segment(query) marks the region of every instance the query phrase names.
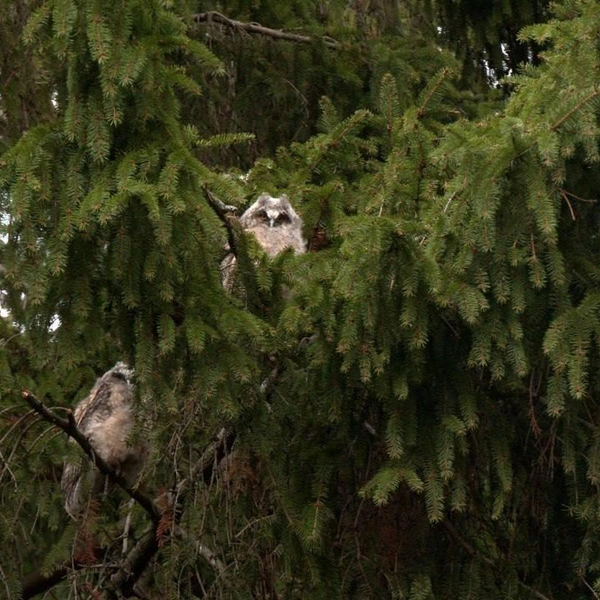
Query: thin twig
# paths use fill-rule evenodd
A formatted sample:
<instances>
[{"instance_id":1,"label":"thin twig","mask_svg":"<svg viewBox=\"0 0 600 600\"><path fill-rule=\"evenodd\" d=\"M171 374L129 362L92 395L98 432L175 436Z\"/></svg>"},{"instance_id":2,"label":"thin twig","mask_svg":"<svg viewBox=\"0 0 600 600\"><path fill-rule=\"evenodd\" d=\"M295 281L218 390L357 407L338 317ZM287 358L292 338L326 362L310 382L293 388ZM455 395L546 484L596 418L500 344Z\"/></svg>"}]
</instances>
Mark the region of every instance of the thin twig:
<instances>
[{"instance_id":1,"label":"thin twig","mask_svg":"<svg viewBox=\"0 0 600 600\"><path fill-rule=\"evenodd\" d=\"M598 595L594 589L587 581L583 576L584 575L580 575L580 577L585 586L591 591L595 599L598 600L599 596Z\"/></svg>"},{"instance_id":2,"label":"thin twig","mask_svg":"<svg viewBox=\"0 0 600 600\"><path fill-rule=\"evenodd\" d=\"M459 533L451 522L445 519L442 524L452 537L471 557L480 559L491 567L496 567L496 562L489 557L482 554L464 539Z\"/></svg>"},{"instance_id":3,"label":"thin twig","mask_svg":"<svg viewBox=\"0 0 600 600\"><path fill-rule=\"evenodd\" d=\"M496 569L498 562L490 557L482 553L475 548L461 536L454 526L449 520L444 520L442 524L451 536L472 558L479 559L486 563L489 566ZM532 587L519 580L518 584L529 591L534 596L540 600L551 600L548 597Z\"/></svg>"},{"instance_id":4,"label":"thin twig","mask_svg":"<svg viewBox=\"0 0 600 600\"><path fill-rule=\"evenodd\" d=\"M538 423L535 412L534 399L535 393L533 387L533 381L535 373L535 370L532 370L530 378L529 389L529 408L528 415L531 429L533 432L536 439L539 440L542 434L542 431Z\"/></svg>"},{"instance_id":5,"label":"thin twig","mask_svg":"<svg viewBox=\"0 0 600 600\"><path fill-rule=\"evenodd\" d=\"M586 203L595 204L599 203L597 199L589 199L583 198L564 189L561 189L561 194L569 196L577 200Z\"/></svg>"},{"instance_id":6,"label":"thin twig","mask_svg":"<svg viewBox=\"0 0 600 600\"><path fill-rule=\"evenodd\" d=\"M520 585L525 589L529 591L532 595L540 600L551 600L549 597L543 594L530 586L519 580L518 583Z\"/></svg>"},{"instance_id":7,"label":"thin twig","mask_svg":"<svg viewBox=\"0 0 600 600\"><path fill-rule=\"evenodd\" d=\"M433 88L428 92L420 106L417 112L417 118L421 119L425 116L427 109L428 105L446 79L450 76L452 72L449 68L443 68L439 74L438 79Z\"/></svg>"},{"instance_id":8,"label":"thin twig","mask_svg":"<svg viewBox=\"0 0 600 600\"><path fill-rule=\"evenodd\" d=\"M567 204L571 215L572 220L575 221L576 217L572 206L567 195L564 191L561 191L561 195Z\"/></svg>"},{"instance_id":9,"label":"thin twig","mask_svg":"<svg viewBox=\"0 0 600 600\"><path fill-rule=\"evenodd\" d=\"M600 88L595 88L592 92L582 99L566 113L555 123L549 129L554 132L558 130L568 119L586 104L588 103L600 94Z\"/></svg>"}]
</instances>

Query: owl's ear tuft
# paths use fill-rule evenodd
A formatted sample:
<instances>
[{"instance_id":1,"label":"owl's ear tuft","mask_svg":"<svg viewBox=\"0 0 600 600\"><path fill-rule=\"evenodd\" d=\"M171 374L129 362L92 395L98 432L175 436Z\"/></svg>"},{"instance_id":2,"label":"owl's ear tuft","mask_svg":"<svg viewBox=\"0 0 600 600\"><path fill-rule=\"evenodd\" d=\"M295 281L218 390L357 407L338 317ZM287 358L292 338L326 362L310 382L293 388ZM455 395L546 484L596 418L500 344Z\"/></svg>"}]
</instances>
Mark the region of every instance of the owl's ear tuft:
<instances>
[{"instance_id":1,"label":"owl's ear tuft","mask_svg":"<svg viewBox=\"0 0 600 600\"><path fill-rule=\"evenodd\" d=\"M129 367L126 363L120 361L115 364L113 368L108 371L105 375L105 377L114 376L119 377L130 383L132 378L134 374L134 370Z\"/></svg>"}]
</instances>

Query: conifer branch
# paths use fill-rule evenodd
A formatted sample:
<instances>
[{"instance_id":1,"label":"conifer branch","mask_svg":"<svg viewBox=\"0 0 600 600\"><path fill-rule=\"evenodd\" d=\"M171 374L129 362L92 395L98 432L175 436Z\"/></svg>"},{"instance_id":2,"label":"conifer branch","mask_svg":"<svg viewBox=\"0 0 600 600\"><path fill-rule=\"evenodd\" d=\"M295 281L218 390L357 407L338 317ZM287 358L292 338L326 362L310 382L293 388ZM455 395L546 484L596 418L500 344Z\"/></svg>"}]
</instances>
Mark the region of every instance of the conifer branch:
<instances>
[{"instance_id":1,"label":"conifer branch","mask_svg":"<svg viewBox=\"0 0 600 600\"><path fill-rule=\"evenodd\" d=\"M316 39L303 35L291 33L266 27L254 22L243 22L231 19L216 11L210 11L196 14L192 17L196 23L218 23L233 29L241 30L251 34L258 34L276 39L309 44L315 43ZM341 45L338 41L328 36L322 36L320 39L327 48L338 49Z\"/></svg>"},{"instance_id":2,"label":"conifer branch","mask_svg":"<svg viewBox=\"0 0 600 600\"><path fill-rule=\"evenodd\" d=\"M422 119L425 115L429 104L432 100L446 79L450 76L451 72L450 68L443 68L437 76L437 81L434 80L433 84L427 91L420 106L417 111L417 118Z\"/></svg>"},{"instance_id":3,"label":"conifer branch","mask_svg":"<svg viewBox=\"0 0 600 600\"><path fill-rule=\"evenodd\" d=\"M49 409L28 390L23 390L22 394L27 403L45 420L53 424L62 430L78 444L102 474L108 477L110 481L116 484L121 488L145 510L153 522L158 522L160 518L160 512L152 500L137 489L131 487L123 476L118 473L105 461L95 453L89 441L77 426L73 414L69 411L67 420L59 417Z\"/></svg>"},{"instance_id":4,"label":"conifer branch","mask_svg":"<svg viewBox=\"0 0 600 600\"><path fill-rule=\"evenodd\" d=\"M574 114L579 110L586 104L592 100L600 94L600 88L595 88L591 93L581 100L564 115L553 125L550 128L551 131L555 132Z\"/></svg>"}]
</instances>

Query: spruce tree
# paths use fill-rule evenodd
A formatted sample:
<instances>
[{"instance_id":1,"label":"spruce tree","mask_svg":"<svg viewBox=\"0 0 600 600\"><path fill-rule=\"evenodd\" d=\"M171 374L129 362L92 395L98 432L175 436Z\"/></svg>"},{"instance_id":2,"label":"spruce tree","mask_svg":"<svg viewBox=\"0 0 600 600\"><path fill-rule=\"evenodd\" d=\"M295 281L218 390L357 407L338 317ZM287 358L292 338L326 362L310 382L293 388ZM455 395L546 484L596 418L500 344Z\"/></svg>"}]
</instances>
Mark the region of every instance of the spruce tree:
<instances>
[{"instance_id":1,"label":"spruce tree","mask_svg":"<svg viewBox=\"0 0 600 600\"><path fill-rule=\"evenodd\" d=\"M546 48L540 60L506 82L511 96L501 105L492 90L477 107L460 63L438 48L430 20L420 31L411 10L391 15L384 1L369 11L335 13L340 42L368 49L355 60L327 46L261 39L240 62L253 65L254 52L293 57L318 71L327 63L369 85L339 89L325 81L302 140L291 143L288 122L277 135L285 144L253 164L243 179L223 172L253 141L247 116L236 129L214 120L223 97L251 116L250 100L221 95L238 41L199 43L196 6L184 2L56 0L39 5L23 33L22 57L34 52L46 70L36 120L5 135L1 174L3 298L10 315L1 321L1 541L16 551L0 561L3 592L9 598L30 597L45 590L50 597L281 598L580 598L598 595L598 338L597 197L600 8L592 0L572 0L556 7L552 20L521 31L522 43ZM58 482L64 460L83 457L83 447L67 443L67 412L117 359L135 366L141 429L153 449L138 489L117 489L84 521L72 522L61 508ZM233 213L263 190L287 192L304 220L310 253L267 260L237 225ZM231 18L267 21L272 28L309 23L308 3L294 3L283 17L276 17L267 2L236 6ZM220 260L231 249L237 253L242 294L228 294L220 284ZM406 40L390 41L399 30L419 36L411 86L403 78L411 64ZM322 14L302 31L314 40L331 33ZM438 56L424 68L415 65L427 55ZM364 75L364 56L372 57L372 72ZM270 84L282 84L285 64ZM425 15L434 20L441 1ZM270 132L266 120L256 139Z\"/></svg>"}]
</instances>

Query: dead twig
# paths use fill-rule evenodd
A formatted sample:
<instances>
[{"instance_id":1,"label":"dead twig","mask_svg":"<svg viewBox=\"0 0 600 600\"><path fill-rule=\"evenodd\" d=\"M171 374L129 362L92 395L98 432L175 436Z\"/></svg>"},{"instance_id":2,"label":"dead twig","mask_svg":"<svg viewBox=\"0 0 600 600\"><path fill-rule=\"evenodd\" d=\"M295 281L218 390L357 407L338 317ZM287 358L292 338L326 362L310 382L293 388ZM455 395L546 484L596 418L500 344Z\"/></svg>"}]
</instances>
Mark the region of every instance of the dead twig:
<instances>
[{"instance_id":1,"label":"dead twig","mask_svg":"<svg viewBox=\"0 0 600 600\"><path fill-rule=\"evenodd\" d=\"M450 521L446 520L441 523L450 535L471 557L482 561L490 567L494 569L498 569L498 561L493 559L474 548L467 540L462 537L454 526ZM547 596L520 580L518 580L518 584L539 600L551 600Z\"/></svg>"},{"instance_id":2,"label":"dead twig","mask_svg":"<svg viewBox=\"0 0 600 600\"><path fill-rule=\"evenodd\" d=\"M209 11L194 15L193 18L196 23L218 23L233 29L244 31L251 34L256 34L265 36L280 40L290 41L300 43L312 44L319 40L328 48L337 49L341 47L340 42L328 36L324 36L317 38L283 31L262 26L258 23L250 22L244 22L231 19L216 11Z\"/></svg>"}]
</instances>

